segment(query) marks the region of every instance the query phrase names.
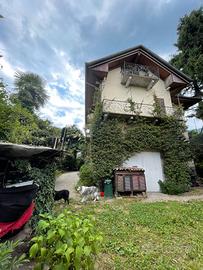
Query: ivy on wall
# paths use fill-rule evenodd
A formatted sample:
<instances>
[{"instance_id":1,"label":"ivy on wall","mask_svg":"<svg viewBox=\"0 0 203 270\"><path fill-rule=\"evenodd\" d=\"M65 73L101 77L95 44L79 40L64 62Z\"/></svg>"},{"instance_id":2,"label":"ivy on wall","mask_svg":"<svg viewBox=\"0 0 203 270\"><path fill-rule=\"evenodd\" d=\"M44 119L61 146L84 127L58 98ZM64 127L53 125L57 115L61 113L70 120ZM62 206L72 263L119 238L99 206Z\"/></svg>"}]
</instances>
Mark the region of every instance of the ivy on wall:
<instances>
[{"instance_id":1,"label":"ivy on wall","mask_svg":"<svg viewBox=\"0 0 203 270\"><path fill-rule=\"evenodd\" d=\"M133 120L126 120L120 117L114 117L112 116L107 119L102 119L102 112L101 105L99 102L96 106L91 131L91 158L94 180L97 183L106 178L113 177L113 171L115 167L122 165L122 163L136 152L147 151L159 151L162 155L164 163L165 182L163 179L158 179L162 192L172 194L176 194L187 191L189 188L189 180L190 178L187 163L191 158L189 142L185 140L183 134L186 129L184 121L181 121L179 117L173 116L164 116L150 119L138 116L135 116Z\"/></svg>"},{"instance_id":2,"label":"ivy on wall","mask_svg":"<svg viewBox=\"0 0 203 270\"><path fill-rule=\"evenodd\" d=\"M47 161L44 161L39 158L38 157L38 161L34 160L30 161L26 160L16 160L15 163L15 167L17 171L21 173L24 179L28 180L32 180L33 182L39 186L39 187L36 198L35 199L35 209L34 214L32 218L32 223L33 227L35 226L39 218L39 214L40 214L51 211L54 203L55 178L55 174L56 168L55 163L52 159L47 165Z\"/></svg>"}]
</instances>

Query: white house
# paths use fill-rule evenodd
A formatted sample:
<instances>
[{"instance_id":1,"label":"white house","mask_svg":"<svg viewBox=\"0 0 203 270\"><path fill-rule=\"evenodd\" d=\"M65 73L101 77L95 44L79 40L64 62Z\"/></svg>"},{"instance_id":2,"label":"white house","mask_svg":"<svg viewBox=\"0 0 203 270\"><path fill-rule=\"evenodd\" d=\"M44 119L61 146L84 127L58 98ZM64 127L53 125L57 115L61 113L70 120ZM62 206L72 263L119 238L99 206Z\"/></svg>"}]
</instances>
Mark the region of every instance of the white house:
<instances>
[{"instance_id":1,"label":"white house","mask_svg":"<svg viewBox=\"0 0 203 270\"><path fill-rule=\"evenodd\" d=\"M148 49L141 45L88 63L86 63L85 103L86 113L86 125L88 128L88 122L91 117L91 113L94 107L94 97L95 91L100 91L101 95L101 99L103 106L103 113L105 117L111 114L115 116L132 117L137 114L144 117L153 117L153 106L155 97L163 111L168 115L173 114L175 105L181 104L184 111L201 100L195 97L186 97L181 94L182 90L188 86L193 80ZM146 151L134 155L129 159L124 162L123 166L137 166L143 168L145 171L147 191L159 191L158 179L164 180L163 163L160 152Z\"/></svg>"}]
</instances>

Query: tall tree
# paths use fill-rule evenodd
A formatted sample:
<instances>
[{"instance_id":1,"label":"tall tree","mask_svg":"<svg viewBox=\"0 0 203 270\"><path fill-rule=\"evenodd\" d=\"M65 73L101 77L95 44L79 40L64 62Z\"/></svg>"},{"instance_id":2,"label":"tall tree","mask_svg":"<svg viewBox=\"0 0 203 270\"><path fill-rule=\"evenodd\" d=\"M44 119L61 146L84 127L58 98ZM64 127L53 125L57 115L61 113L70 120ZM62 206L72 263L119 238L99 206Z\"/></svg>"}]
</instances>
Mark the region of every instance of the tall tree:
<instances>
[{"instance_id":1,"label":"tall tree","mask_svg":"<svg viewBox=\"0 0 203 270\"><path fill-rule=\"evenodd\" d=\"M34 115L27 110L26 108L21 108L23 107L18 104L12 104L6 91L6 89L3 83L0 83L0 140L7 141L15 143L32 143L33 134L33 130L36 130L37 126L35 122Z\"/></svg>"},{"instance_id":2,"label":"tall tree","mask_svg":"<svg viewBox=\"0 0 203 270\"><path fill-rule=\"evenodd\" d=\"M33 111L38 109L45 104L48 99L48 96L45 89L43 79L38 75L33 73L25 72L27 73L19 72L15 74L15 85L17 92L14 96L20 103L23 107L27 109L31 112L35 112Z\"/></svg>"},{"instance_id":3,"label":"tall tree","mask_svg":"<svg viewBox=\"0 0 203 270\"><path fill-rule=\"evenodd\" d=\"M179 69L180 69L186 74L187 74L194 80L192 88L194 91L195 96L201 96L203 88L203 9L202 7L197 10L192 11L189 15L185 15L182 19L181 17L177 30L178 37L177 42L175 45L178 49L178 54L174 55L170 62Z\"/></svg>"}]
</instances>

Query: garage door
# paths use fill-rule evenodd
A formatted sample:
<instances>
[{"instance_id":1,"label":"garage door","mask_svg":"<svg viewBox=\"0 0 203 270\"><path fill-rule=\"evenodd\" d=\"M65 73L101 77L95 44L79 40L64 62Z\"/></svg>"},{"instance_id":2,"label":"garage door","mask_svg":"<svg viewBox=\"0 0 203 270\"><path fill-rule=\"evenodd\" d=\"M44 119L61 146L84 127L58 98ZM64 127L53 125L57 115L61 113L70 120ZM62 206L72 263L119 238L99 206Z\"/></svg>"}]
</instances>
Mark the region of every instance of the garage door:
<instances>
[{"instance_id":1,"label":"garage door","mask_svg":"<svg viewBox=\"0 0 203 270\"><path fill-rule=\"evenodd\" d=\"M144 169L145 170L146 184L148 193L149 192L158 192L160 188L159 187L158 181L160 180L164 180L164 177L163 168L161 156L159 152L141 152L134 155L123 163L123 166L128 167L137 166Z\"/></svg>"}]
</instances>

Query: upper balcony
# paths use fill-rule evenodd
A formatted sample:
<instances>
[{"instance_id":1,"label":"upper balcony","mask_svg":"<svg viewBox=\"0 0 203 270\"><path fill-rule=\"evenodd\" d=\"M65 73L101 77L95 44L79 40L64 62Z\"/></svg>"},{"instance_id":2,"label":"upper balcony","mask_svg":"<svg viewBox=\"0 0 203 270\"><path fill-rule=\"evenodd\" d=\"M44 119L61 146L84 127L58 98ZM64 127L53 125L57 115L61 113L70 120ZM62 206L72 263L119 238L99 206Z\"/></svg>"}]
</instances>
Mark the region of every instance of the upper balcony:
<instances>
[{"instance_id":1,"label":"upper balcony","mask_svg":"<svg viewBox=\"0 0 203 270\"><path fill-rule=\"evenodd\" d=\"M125 85L126 87L131 86L136 86L145 88L148 90L152 88L158 81L160 77L158 68L154 66L148 66L132 63L124 62L123 66L121 70L122 77L121 79L121 83Z\"/></svg>"},{"instance_id":2,"label":"upper balcony","mask_svg":"<svg viewBox=\"0 0 203 270\"><path fill-rule=\"evenodd\" d=\"M103 102L103 113L117 114L122 115L132 115L130 116L136 115L149 117L153 117L154 113L154 106L151 104L147 104L131 102L126 101L114 100L104 99ZM159 108L161 108L161 114L170 116L174 114L176 111L173 107L163 106Z\"/></svg>"}]
</instances>

